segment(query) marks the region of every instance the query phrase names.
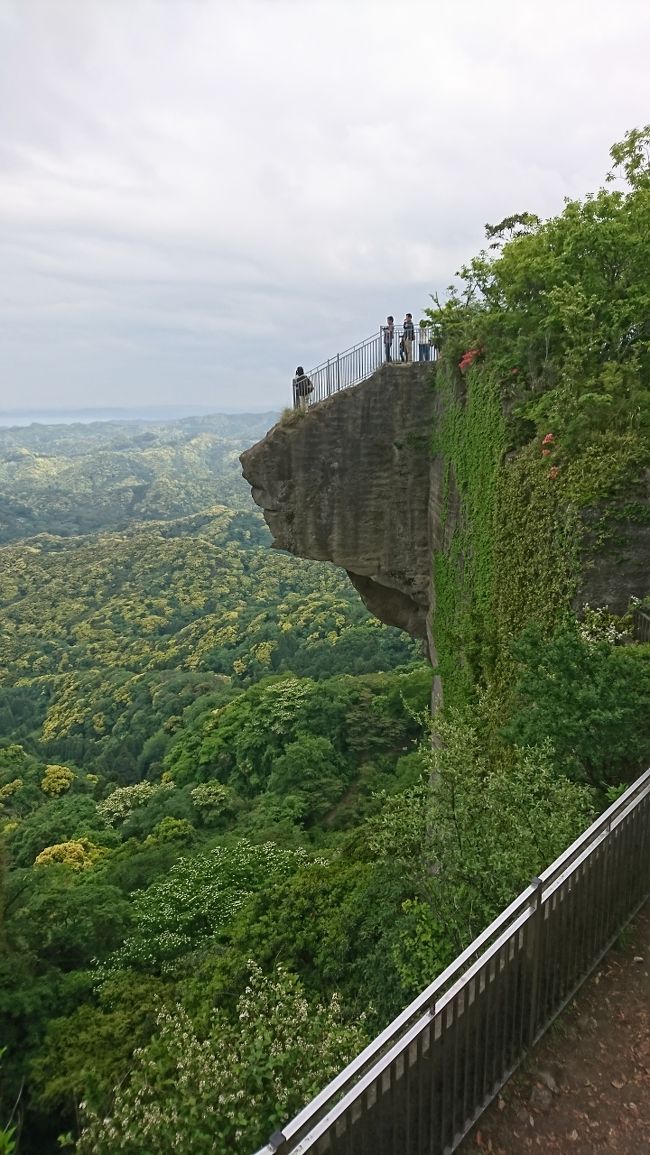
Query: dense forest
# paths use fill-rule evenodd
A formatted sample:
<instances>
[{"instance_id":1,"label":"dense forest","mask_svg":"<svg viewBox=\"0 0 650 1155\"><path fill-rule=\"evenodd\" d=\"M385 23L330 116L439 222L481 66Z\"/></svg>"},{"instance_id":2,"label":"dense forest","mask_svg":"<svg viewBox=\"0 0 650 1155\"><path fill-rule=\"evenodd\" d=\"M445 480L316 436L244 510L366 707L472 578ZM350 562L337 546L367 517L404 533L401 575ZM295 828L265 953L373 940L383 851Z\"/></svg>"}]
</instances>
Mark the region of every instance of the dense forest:
<instances>
[{"instance_id":1,"label":"dense forest","mask_svg":"<svg viewBox=\"0 0 650 1155\"><path fill-rule=\"evenodd\" d=\"M596 554L618 548L610 514L644 525L643 479L650 464L650 338L645 241L650 229L649 129L611 150L622 181L542 222L526 212L487 229L491 247L464 270L459 288L430 310L442 353L431 386L440 391L445 416L431 441L461 512L433 564L436 595L434 621L445 707L429 720L432 672L413 641L369 618L340 572L270 551L268 534L238 475L237 452L263 434L264 418L206 418L153 427L141 423L11 430L0 433L0 1050L0 1152L41 1155L67 1148L91 1155L249 1153L331 1077L638 773L650 757L650 647L635 640L631 609L617 616L600 606L574 608L580 576Z\"/></svg>"},{"instance_id":2,"label":"dense forest","mask_svg":"<svg viewBox=\"0 0 650 1155\"><path fill-rule=\"evenodd\" d=\"M264 928L276 900L287 912L274 933L292 939L298 906L331 867L333 908L353 869L337 866L340 844L381 806L377 795L402 791L419 779L419 744L432 677L415 642L370 618L340 571L277 554L240 473L237 453L264 433L270 419L264 416L189 419L164 426L137 422L10 429L0 433L3 544L0 570L0 820L2 827L2 929L0 941L0 1085L5 1151L45 1152L76 1141L83 1120L92 1136L91 1110L108 1106L137 1045L150 1039L165 1005L179 1014L229 1015L255 975L258 998L281 997L291 1020L309 988L317 1017L304 1029L332 1031L330 1069L363 1038L360 1028L331 1001L335 987L305 950L300 967L268 968L278 948ZM288 1101L288 1109L323 1077L320 1057ZM338 975L344 967L348 931L339 926ZM264 1098L248 1128L266 1125ZM84 1131L79 1141L99 1151L101 1142Z\"/></svg>"}]
</instances>

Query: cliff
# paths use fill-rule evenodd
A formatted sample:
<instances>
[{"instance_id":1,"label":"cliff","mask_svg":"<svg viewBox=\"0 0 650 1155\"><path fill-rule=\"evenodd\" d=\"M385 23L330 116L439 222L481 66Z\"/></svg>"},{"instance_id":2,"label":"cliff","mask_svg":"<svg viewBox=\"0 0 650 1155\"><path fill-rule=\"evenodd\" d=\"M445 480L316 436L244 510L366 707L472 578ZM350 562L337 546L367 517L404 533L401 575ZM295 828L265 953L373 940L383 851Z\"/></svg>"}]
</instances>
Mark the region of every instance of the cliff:
<instances>
[{"instance_id":1,"label":"cliff","mask_svg":"<svg viewBox=\"0 0 650 1155\"><path fill-rule=\"evenodd\" d=\"M276 425L262 441L241 455L243 472L273 534L274 546L303 557L330 562L345 569L369 610L381 620L428 641L430 655L431 562L437 503L431 447L431 433L436 403L432 386L433 364L386 364L368 380Z\"/></svg>"},{"instance_id":2,"label":"cliff","mask_svg":"<svg viewBox=\"0 0 650 1155\"><path fill-rule=\"evenodd\" d=\"M634 503L621 499L575 511L575 532L582 541L573 578L568 571L563 589L554 590L550 574L555 564L549 550L550 536L560 521L545 459L509 461L498 439L490 446L489 431L501 423L499 408L480 407L480 379L470 405L462 389L454 394L434 377L444 371L434 364L385 365L363 383L339 393L303 413L292 413L271 429L264 439L241 455L242 470L273 534L274 546L302 557L329 562L345 569L369 610L378 618L423 640L432 664L439 665L437 650L453 665L473 646L476 633L489 639L499 615L502 635L517 633L532 616L545 623L564 607L604 606L614 613L626 613L631 595L644 599L650 595L650 502L646 480L635 488ZM475 592L482 578L477 566L482 548L492 551L494 534L501 538L495 585L502 591L476 611ZM499 510L491 493L496 470L507 483L500 491ZM455 448L444 428L452 424L458 443ZM559 535L557 569L567 542ZM463 597L475 607L463 619ZM462 516L456 478L465 495ZM607 513L607 535L603 537L603 513ZM473 432L472 412L481 416ZM450 579L449 556L457 568Z\"/></svg>"}]
</instances>

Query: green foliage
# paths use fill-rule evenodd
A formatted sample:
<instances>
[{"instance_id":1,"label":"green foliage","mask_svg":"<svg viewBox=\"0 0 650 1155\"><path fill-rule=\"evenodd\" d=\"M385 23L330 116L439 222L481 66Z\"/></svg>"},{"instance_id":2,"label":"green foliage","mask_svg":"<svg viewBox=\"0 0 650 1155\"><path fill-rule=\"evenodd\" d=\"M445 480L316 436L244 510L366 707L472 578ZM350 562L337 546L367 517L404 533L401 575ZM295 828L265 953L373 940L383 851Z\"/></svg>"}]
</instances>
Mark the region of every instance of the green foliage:
<instances>
[{"instance_id":1,"label":"green foliage","mask_svg":"<svg viewBox=\"0 0 650 1155\"><path fill-rule=\"evenodd\" d=\"M304 851L283 850L271 843L255 846L244 838L230 846L215 848L207 853L180 859L168 873L136 896L131 906L132 929L117 952L111 957L103 973L107 975L126 968L158 974L172 974L188 953L199 949L216 936L233 917L247 896L278 877L289 875L304 861Z\"/></svg>"},{"instance_id":2,"label":"green foliage","mask_svg":"<svg viewBox=\"0 0 650 1155\"><path fill-rule=\"evenodd\" d=\"M459 947L475 936L535 875L552 861L588 825L593 815L593 795L589 790L571 782L554 768L548 747L513 747L498 761L492 761L486 754L479 728L459 716L437 723L439 744L432 746L431 763L433 786L427 814L429 856L440 868L432 880L433 904L441 923Z\"/></svg>"},{"instance_id":3,"label":"green foliage","mask_svg":"<svg viewBox=\"0 0 650 1155\"><path fill-rule=\"evenodd\" d=\"M636 777L650 760L650 719L647 707L650 696L650 645L620 646L593 636L588 626L579 626L572 618L566 618L551 635L537 626L531 626L521 635L515 650L518 678L515 689L514 712L506 730L507 737L518 744L541 744L545 739L552 743L554 762L573 778L601 787Z\"/></svg>"},{"instance_id":4,"label":"green foliage","mask_svg":"<svg viewBox=\"0 0 650 1155\"><path fill-rule=\"evenodd\" d=\"M429 312L443 346L436 379L444 402L433 445L445 483L440 549L434 559L435 607L433 628L446 704L460 706L472 700L476 686L491 687L495 723L507 721L512 710L513 642L532 623L551 632L573 607L584 572L599 552L612 549L621 522L645 517L643 481L650 459L650 305L643 238L650 228L650 190L647 159L650 130L633 130L611 153L628 178L628 189L603 189L582 201L568 201L561 214L544 222L525 212L486 229L494 251L481 253L461 270L462 286Z\"/></svg>"},{"instance_id":5,"label":"green foliage","mask_svg":"<svg viewBox=\"0 0 650 1155\"><path fill-rule=\"evenodd\" d=\"M431 673L427 667L402 674L377 674L354 678L346 676L320 681L294 678L264 679L222 707L210 712L178 736L165 761L176 783L216 780L231 791L231 798L254 803L257 823L265 816L271 826L287 821L311 828L325 821L339 828L359 819L370 802L370 787L397 785L401 771L400 760L419 738L430 695Z\"/></svg>"},{"instance_id":6,"label":"green foliage","mask_svg":"<svg viewBox=\"0 0 650 1155\"><path fill-rule=\"evenodd\" d=\"M410 862L421 862L419 884L404 904L398 942L394 948L395 965L405 990L414 995L454 958L494 917L590 823L593 805L593 792L572 782L554 768L550 746L503 748L498 759L490 755L484 734L487 719L478 708L472 711L472 723L460 714L435 721L436 739L428 755L431 790L415 792L411 808L405 795L392 800L375 826L375 843L384 841L391 854L405 813L409 814L408 842L420 852L410 854Z\"/></svg>"},{"instance_id":7,"label":"green foliage","mask_svg":"<svg viewBox=\"0 0 650 1155\"><path fill-rule=\"evenodd\" d=\"M190 791L192 802L199 816L199 820L208 826L218 823L220 819L230 817L237 810L237 799L233 790L215 781L199 785Z\"/></svg>"},{"instance_id":8,"label":"green foliage","mask_svg":"<svg viewBox=\"0 0 650 1155\"><path fill-rule=\"evenodd\" d=\"M153 1033L157 1013L162 1003L173 997L169 985L149 975L143 976L127 970L117 973L99 989L96 1006L88 1001L64 1017L50 1019L45 1036L29 1067L31 1093L36 1106L48 1114L71 1111L76 1113L81 1099L102 1110L109 1106L113 1087L121 1081L129 1067L134 1049L145 1046Z\"/></svg>"},{"instance_id":9,"label":"green foliage","mask_svg":"<svg viewBox=\"0 0 650 1155\"><path fill-rule=\"evenodd\" d=\"M629 130L625 135L623 141L614 144L610 150L610 156L614 164L614 170L608 174L608 181L616 178L616 169L622 169L625 179L632 188L639 188L647 185L650 178L650 124L642 128Z\"/></svg>"},{"instance_id":10,"label":"green foliage","mask_svg":"<svg viewBox=\"0 0 650 1155\"><path fill-rule=\"evenodd\" d=\"M548 630L566 614L576 594L579 580L582 531L575 507L548 475L548 467L540 455L538 443L524 449L500 470L495 492L496 524L493 554L494 574L492 612L494 621L496 649L495 669L506 694L505 683L512 677L510 652L513 641L531 621Z\"/></svg>"},{"instance_id":11,"label":"green foliage","mask_svg":"<svg viewBox=\"0 0 650 1155\"><path fill-rule=\"evenodd\" d=\"M207 1037L201 1038L181 1005L159 1011L154 1037L147 1046L136 1051L129 1079L117 1086L111 1109L106 1113L89 1112L76 1150L97 1155L111 1155L116 1150L135 1155L154 1149L160 1155L212 1155L215 1149L246 1153L257 1147L284 1121L304 1105L366 1042L361 1026L346 1025L342 1019L340 1005L335 995L325 1004L308 1002L297 979L280 966L268 978L252 963L249 981L238 1001L233 1022L220 1012L214 1014Z\"/></svg>"},{"instance_id":12,"label":"green foliage","mask_svg":"<svg viewBox=\"0 0 650 1155\"><path fill-rule=\"evenodd\" d=\"M488 364L502 378L504 395L519 414L531 420L541 436L551 429L571 456L586 451L594 435L645 434L650 424L650 349L649 300L642 239L650 224L650 189L647 176L648 128L627 134L626 141L612 148L612 157L624 170L632 186L625 191L603 189L581 201L568 201L560 215L542 223L526 215L526 228L502 245L496 256L483 252L461 271L466 286L463 295L456 293L434 316L443 331L445 355L456 362L465 348L483 349Z\"/></svg>"},{"instance_id":13,"label":"green foliage","mask_svg":"<svg viewBox=\"0 0 650 1155\"><path fill-rule=\"evenodd\" d=\"M0 1126L0 1155L12 1155L16 1150L15 1136L16 1132L16 1127L12 1124L10 1119L9 1123ZM6 1048L2 1047L0 1050L0 1064Z\"/></svg>"},{"instance_id":14,"label":"green foliage","mask_svg":"<svg viewBox=\"0 0 650 1155\"><path fill-rule=\"evenodd\" d=\"M464 398L450 374L443 368L437 375L437 386L443 398L443 415L434 435L434 453L441 455L445 484L442 520L454 530L448 537L448 548L435 551L433 560L435 596L434 631L439 659L439 667L448 702L460 702L468 696L474 683L489 676L494 647L493 586L496 571L495 554L499 524L496 493L505 439L505 428L496 380L489 374L472 370L470 390Z\"/></svg>"},{"instance_id":15,"label":"green foliage","mask_svg":"<svg viewBox=\"0 0 650 1155\"><path fill-rule=\"evenodd\" d=\"M174 789L172 783L155 783L144 781L127 787L117 787L102 801L97 806L97 813L110 827L129 818L137 807L141 806L160 794Z\"/></svg>"},{"instance_id":16,"label":"green foliage","mask_svg":"<svg viewBox=\"0 0 650 1155\"><path fill-rule=\"evenodd\" d=\"M159 999L194 998L191 977L196 967L234 976L233 986L210 985L215 1004L232 1009L243 988L246 960L229 941L242 910L305 868L305 827L313 840L331 844L373 807L373 788L399 789L408 779L420 725L411 713L426 708L431 675L424 669L355 684L353 675L414 664L418 647L368 616L341 572L268 551L268 533L239 476L238 451L262 432L252 421L234 419L201 421L162 427L108 426L0 431L0 550L0 828L8 854L0 902L0 1030L8 1045L0 1105L6 1119L26 1079L26 1114L21 1126L21 1155L38 1155L56 1148L56 1132L75 1131L80 1099L103 1112L130 1065L133 1048L149 1045ZM225 746L236 788L193 759L215 717L231 702L234 712L224 715ZM296 687L305 709L295 714L292 693L280 708L281 690L261 696L257 722L244 689L268 674ZM186 757L181 782L168 781L162 769L171 750ZM250 740L236 745L236 730L251 720ZM326 1006L334 988L325 982L322 997ZM287 846L268 845L269 833ZM318 678L327 686L319 703Z\"/></svg>"},{"instance_id":17,"label":"green foliage","mask_svg":"<svg viewBox=\"0 0 650 1155\"><path fill-rule=\"evenodd\" d=\"M6 841L13 866L27 867L32 865L38 855L46 848L55 844L85 839L100 846L105 840L103 823L97 812L95 804L90 797L75 795L65 796L45 802L11 830Z\"/></svg>"},{"instance_id":18,"label":"green foliage","mask_svg":"<svg viewBox=\"0 0 650 1155\"><path fill-rule=\"evenodd\" d=\"M175 728L194 703L225 700L233 681L241 684L284 669L320 678L346 670L366 672L412 662L416 652L413 642L371 620L340 572L268 551L257 514L215 510L186 520L66 542L53 537L5 547L0 572L0 611L3 615L3 641L0 677L0 731L37 749L44 761L59 761L104 775L122 785L137 781L160 766Z\"/></svg>"}]
</instances>

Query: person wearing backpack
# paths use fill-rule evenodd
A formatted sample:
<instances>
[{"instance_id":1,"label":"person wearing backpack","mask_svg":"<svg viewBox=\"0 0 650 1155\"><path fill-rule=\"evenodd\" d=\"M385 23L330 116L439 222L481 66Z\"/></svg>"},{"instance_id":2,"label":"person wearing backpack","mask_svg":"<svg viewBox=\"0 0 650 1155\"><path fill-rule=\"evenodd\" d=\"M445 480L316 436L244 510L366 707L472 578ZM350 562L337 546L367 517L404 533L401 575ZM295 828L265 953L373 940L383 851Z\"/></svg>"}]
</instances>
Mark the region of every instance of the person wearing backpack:
<instances>
[{"instance_id":1,"label":"person wearing backpack","mask_svg":"<svg viewBox=\"0 0 650 1155\"><path fill-rule=\"evenodd\" d=\"M296 372L293 382L294 409L306 410L309 404L309 396L313 392L314 387L311 381L305 373L303 366L297 366Z\"/></svg>"}]
</instances>

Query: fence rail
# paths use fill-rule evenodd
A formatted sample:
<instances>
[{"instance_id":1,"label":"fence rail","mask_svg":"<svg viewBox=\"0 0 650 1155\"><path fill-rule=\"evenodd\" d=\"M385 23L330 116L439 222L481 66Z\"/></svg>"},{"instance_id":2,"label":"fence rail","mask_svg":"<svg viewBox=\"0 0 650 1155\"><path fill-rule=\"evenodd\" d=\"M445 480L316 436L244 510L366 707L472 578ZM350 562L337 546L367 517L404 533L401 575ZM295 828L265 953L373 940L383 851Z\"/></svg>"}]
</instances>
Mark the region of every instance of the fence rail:
<instances>
[{"instance_id":1,"label":"fence rail","mask_svg":"<svg viewBox=\"0 0 650 1155\"><path fill-rule=\"evenodd\" d=\"M650 773L649 769L581 836L515 899L484 932L317 1096L260 1151L257 1155L324 1155L445 1155L453 1151L528 1051L570 999L650 893Z\"/></svg>"},{"instance_id":2,"label":"fence rail","mask_svg":"<svg viewBox=\"0 0 650 1155\"><path fill-rule=\"evenodd\" d=\"M323 400L368 378L384 363L403 360L428 361L437 359L437 351L432 330L428 328L422 330L416 324L414 340L401 351L401 344L404 337L404 328L395 324L391 340L384 327L371 336L309 371L306 376L314 389L306 397L306 403L311 405ZM294 405L299 405L299 398L294 394Z\"/></svg>"},{"instance_id":3,"label":"fence rail","mask_svg":"<svg viewBox=\"0 0 650 1155\"><path fill-rule=\"evenodd\" d=\"M633 612L633 616L634 634L637 641L646 643L650 641L650 609L647 607L636 607Z\"/></svg>"}]
</instances>

